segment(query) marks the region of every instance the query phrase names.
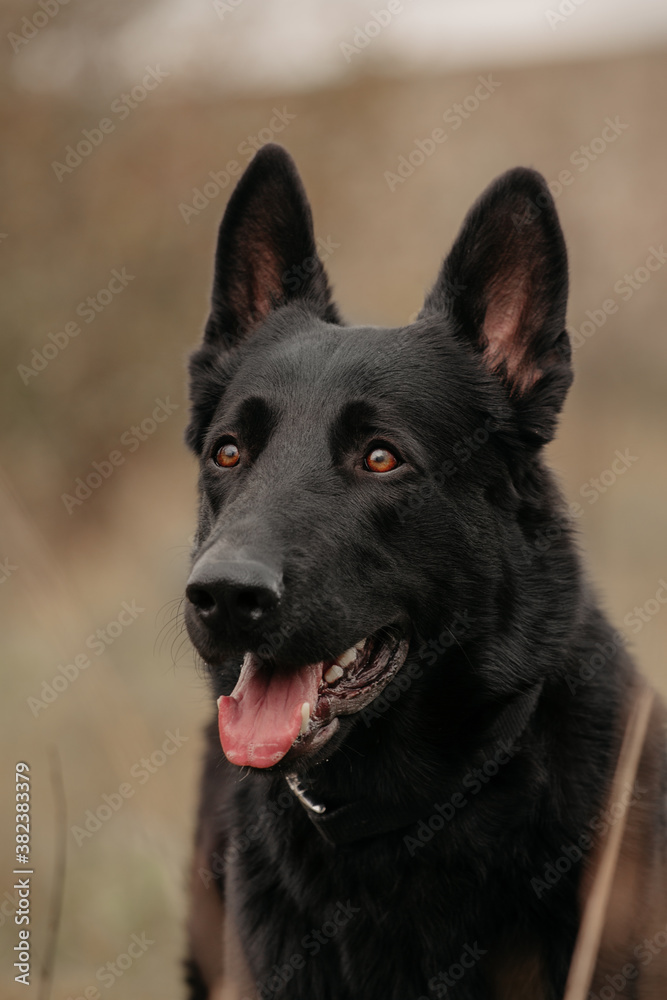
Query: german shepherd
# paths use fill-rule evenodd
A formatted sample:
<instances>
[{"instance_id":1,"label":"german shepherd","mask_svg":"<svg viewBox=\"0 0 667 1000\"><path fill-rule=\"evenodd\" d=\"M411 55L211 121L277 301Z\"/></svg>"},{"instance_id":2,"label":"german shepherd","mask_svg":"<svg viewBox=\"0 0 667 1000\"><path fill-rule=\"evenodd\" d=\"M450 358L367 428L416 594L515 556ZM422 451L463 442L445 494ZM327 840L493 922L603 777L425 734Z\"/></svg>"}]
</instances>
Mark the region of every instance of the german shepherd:
<instances>
[{"instance_id":1,"label":"german shepherd","mask_svg":"<svg viewBox=\"0 0 667 1000\"><path fill-rule=\"evenodd\" d=\"M190 360L191 418L185 437L200 462L200 512L184 612L192 643L206 665L219 714L209 730L197 835L187 976L190 1000L434 1000L561 1000L599 853L619 822L626 827L591 986L595 1000L667 998L667 775L664 710L654 701L637 772L617 802L608 798L626 724L642 682L617 631L608 623L582 570L567 507L542 459L573 377L565 320L568 280L565 244L552 198L541 174L519 167L496 179L471 209L415 322L395 328L346 325L340 317L316 249L310 207L293 161L282 148L268 144L257 153L230 198L219 232L211 308L202 343Z\"/></svg>"}]
</instances>

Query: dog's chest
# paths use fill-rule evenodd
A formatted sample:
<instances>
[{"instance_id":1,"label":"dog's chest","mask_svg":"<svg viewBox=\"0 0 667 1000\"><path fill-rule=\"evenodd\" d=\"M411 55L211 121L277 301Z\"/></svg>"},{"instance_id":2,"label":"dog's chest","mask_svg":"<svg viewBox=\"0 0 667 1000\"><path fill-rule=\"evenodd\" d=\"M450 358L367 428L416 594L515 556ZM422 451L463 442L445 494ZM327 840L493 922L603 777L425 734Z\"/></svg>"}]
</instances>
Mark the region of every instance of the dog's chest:
<instances>
[{"instance_id":1,"label":"dog's chest","mask_svg":"<svg viewBox=\"0 0 667 1000\"><path fill-rule=\"evenodd\" d=\"M243 857L241 877L236 879L241 938L246 942L251 969L260 996L283 997L292 1000L358 1000L427 1000L446 996L456 987L457 1000L473 1000L488 995L489 977L494 978L485 933L468 918L469 901L451 891L446 880L426 864L406 866L388 845L345 850L326 849L311 840L288 849L284 844L269 851L265 842Z\"/></svg>"}]
</instances>

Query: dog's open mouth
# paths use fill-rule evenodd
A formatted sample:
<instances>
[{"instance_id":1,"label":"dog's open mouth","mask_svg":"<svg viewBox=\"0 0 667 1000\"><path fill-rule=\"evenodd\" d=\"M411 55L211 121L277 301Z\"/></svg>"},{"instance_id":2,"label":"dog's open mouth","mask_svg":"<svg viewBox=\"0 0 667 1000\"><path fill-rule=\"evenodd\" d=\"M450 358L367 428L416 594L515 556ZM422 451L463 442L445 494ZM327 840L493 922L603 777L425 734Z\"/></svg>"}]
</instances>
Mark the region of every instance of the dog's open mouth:
<instances>
[{"instance_id":1,"label":"dog's open mouth","mask_svg":"<svg viewBox=\"0 0 667 1000\"><path fill-rule=\"evenodd\" d=\"M230 696L223 696L218 700L220 740L226 757L235 765L267 768L279 763L292 749L294 756L314 751L324 744L338 728L338 717L358 712L370 703L399 671L407 655L409 640L391 628L383 630L361 641L334 659L306 665L289 673L279 672L266 665L252 652L245 655L238 681Z\"/></svg>"}]
</instances>

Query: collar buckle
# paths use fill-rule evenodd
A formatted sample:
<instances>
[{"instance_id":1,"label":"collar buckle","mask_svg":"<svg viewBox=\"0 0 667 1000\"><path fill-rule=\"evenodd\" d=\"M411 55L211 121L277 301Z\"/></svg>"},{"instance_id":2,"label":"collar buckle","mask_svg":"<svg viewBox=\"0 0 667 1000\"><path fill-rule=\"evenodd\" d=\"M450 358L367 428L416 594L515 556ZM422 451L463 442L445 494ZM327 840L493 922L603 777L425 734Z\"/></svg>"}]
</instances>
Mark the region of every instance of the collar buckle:
<instances>
[{"instance_id":1,"label":"collar buckle","mask_svg":"<svg viewBox=\"0 0 667 1000\"><path fill-rule=\"evenodd\" d=\"M326 813L326 807L324 804L315 802L311 799L303 788L299 780L296 775L292 773L285 776L286 781L291 791L307 811L320 815Z\"/></svg>"}]
</instances>

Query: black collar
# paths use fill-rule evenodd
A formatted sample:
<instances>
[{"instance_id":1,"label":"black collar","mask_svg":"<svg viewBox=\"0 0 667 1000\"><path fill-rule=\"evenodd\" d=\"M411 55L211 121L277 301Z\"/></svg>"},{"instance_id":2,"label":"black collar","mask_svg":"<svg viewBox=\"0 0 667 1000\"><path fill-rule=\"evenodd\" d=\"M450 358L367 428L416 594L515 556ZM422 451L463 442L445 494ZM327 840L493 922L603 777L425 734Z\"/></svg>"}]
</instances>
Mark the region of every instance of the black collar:
<instances>
[{"instance_id":1,"label":"black collar","mask_svg":"<svg viewBox=\"0 0 667 1000\"><path fill-rule=\"evenodd\" d=\"M422 819L432 816L435 804L432 799L413 800L403 805L377 803L367 800L359 800L347 803L332 809L317 801L306 782L291 774L286 776L287 784L324 840L334 846L341 846L409 827ZM483 747L488 752L501 748L509 751L524 732L535 710L544 684L542 680L517 697L504 708L487 731Z\"/></svg>"}]
</instances>

